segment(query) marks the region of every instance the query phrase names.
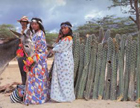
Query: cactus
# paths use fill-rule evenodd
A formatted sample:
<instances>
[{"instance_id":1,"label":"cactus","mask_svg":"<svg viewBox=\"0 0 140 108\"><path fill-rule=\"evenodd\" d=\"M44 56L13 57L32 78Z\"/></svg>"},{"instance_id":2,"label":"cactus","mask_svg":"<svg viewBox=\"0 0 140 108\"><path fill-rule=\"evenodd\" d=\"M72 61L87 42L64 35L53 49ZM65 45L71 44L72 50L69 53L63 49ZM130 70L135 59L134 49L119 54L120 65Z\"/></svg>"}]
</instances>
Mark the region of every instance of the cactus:
<instances>
[{"instance_id":1,"label":"cactus","mask_svg":"<svg viewBox=\"0 0 140 108\"><path fill-rule=\"evenodd\" d=\"M110 36L110 30L107 30L105 33L104 37L102 41L103 45L107 43L108 39Z\"/></svg>"},{"instance_id":2,"label":"cactus","mask_svg":"<svg viewBox=\"0 0 140 108\"><path fill-rule=\"evenodd\" d=\"M108 42L108 47L107 60L107 71L106 82L105 86L106 86L105 90L104 99L106 100L110 98L110 82L111 78L112 66L111 59L112 61L113 47L113 41L111 37L109 37Z\"/></svg>"},{"instance_id":3,"label":"cactus","mask_svg":"<svg viewBox=\"0 0 140 108\"><path fill-rule=\"evenodd\" d=\"M132 42L131 49L131 56L130 61L131 63L130 68L131 66L130 70L131 68L130 73L130 77L129 90L128 96L130 99L130 100L134 101L134 94L135 80L135 72L136 74L135 70L136 64L135 65L136 59L136 44L137 44L135 40Z\"/></svg>"},{"instance_id":4,"label":"cactus","mask_svg":"<svg viewBox=\"0 0 140 108\"><path fill-rule=\"evenodd\" d=\"M88 74L88 70L90 58L91 46L92 40L92 36L89 36L87 39L85 47L85 51L84 62L84 67L81 78L79 84L79 86L77 94L77 98L83 98L84 91L86 83L87 76Z\"/></svg>"},{"instance_id":5,"label":"cactus","mask_svg":"<svg viewBox=\"0 0 140 108\"><path fill-rule=\"evenodd\" d=\"M75 52L74 48L75 50L75 45L77 37L76 33L74 33L73 38L73 47L72 45L73 52L73 57L74 55L74 50Z\"/></svg>"},{"instance_id":6,"label":"cactus","mask_svg":"<svg viewBox=\"0 0 140 108\"><path fill-rule=\"evenodd\" d=\"M91 98L96 99L97 99L98 91L99 80L101 65L101 61L102 63L101 59L103 52L102 54L103 44L99 44L98 46L97 59L96 68L95 77L93 91L93 97Z\"/></svg>"},{"instance_id":7,"label":"cactus","mask_svg":"<svg viewBox=\"0 0 140 108\"><path fill-rule=\"evenodd\" d=\"M98 44L98 39L97 41L98 38L93 34L91 35L94 43L97 44Z\"/></svg>"},{"instance_id":8,"label":"cactus","mask_svg":"<svg viewBox=\"0 0 140 108\"><path fill-rule=\"evenodd\" d=\"M112 66L111 64L112 68L111 81L111 88L110 99L112 100L116 100L116 95L117 81L117 63L116 54L115 47L113 44L114 49L113 47L113 51L112 62L111 60L112 64Z\"/></svg>"},{"instance_id":9,"label":"cactus","mask_svg":"<svg viewBox=\"0 0 140 108\"><path fill-rule=\"evenodd\" d=\"M85 45L83 44L80 45L79 34L75 35L74 40L73 52L74 56L75 68L74 67L75 78L77 79L75 87L75 93L77 98L83 98L83 95L86 100L90 100L91 92L94 100L95 99L109 99L114 100L118 97L118 100L128 100L128 98L131 100L135 100L135 79L136 81L136 91L137 99L140 99L140 35L138 38L137 43L136 41L132 41L132 36L128 36L124 35L120 36L118 33L113 40L110 36L110 31L108 30L105 34L105 36L102 42L103 43L99 43L102 37L103 32L101 29L99 33L101 35L98 39L98 41L95 35L87 37ZM117 72L119 72L119 89L117 89ZM93 46L92 42L94 42ZM103 44L107 43L107 45ZM105 79L105 75L106 73L106 77ZM92 88L93 90L93 94L92 92ZM98 51L97 49L98 46Z\"/></svg>"},{"instance_id":10,"label":"cactus","mask_svg":"<svg viewBox=\"0 0 140 108\"><path fill-rule=\"evenodd\" d=\"M103 52L102 59L101 68L101 72L99 80L99 84L100 86L99 85L98 95L98 99L102 99L103 98L103 94L105 86L105 72L106 68L107 54L107 47L106 45L103 49L103 50L102 54Z\"/></svg>"},{"instance_id":11,"label":"cactus","mask_svg":"<svg viewBox=\"0 0 140 108\"><path fill-rule=\"evenodd\" d=\"M115 50L116 56L115 54L116 58L116 63L117 75L119 72L119 57L120 43L120 34L118 34L115 36L115 40L116 40L114 44L115 46ZM118 92L118 88L116 91L117 92L115 93L119 93ZM117 98L117 95L118 94L116 94L116 96ZM118 85L118 84L117 83L117 85Z\"/></svg>"},{"instance_id":12,"label":"cactus","mask_svg":"<svg viewBox=\"0 0 140 108\"><path fill-rule=\"evenodd\" d=\"M79 34L78 34L74 37L76 38L75 41L74 54L74 81L75 79L77 74L79 63L79 61L80 57L79 59L80 47L80 43Z\"/></svg>"},{"instance_id":13,"label":"cactus","mask_svg":"<svg viewBox=\"0 0 140 108\"><path fill-rule=\"evenodd\" d=\"M98 43L102 43L103 38L104 34L104 32L102 26L99 30L99 32Z\"/></svg>"},{"instance_id":14,"label":"cactus","mask_svg":"<svg viewBox=\"0 0 140 108\"><path fill-rule=\"evenodd\" d=\"M79 85L80 80L84 66L84 46L85 48L84 44L81 44L80 47L80 61L78 73L77 77L78 75L75 88L75 94L77 97L77 92Z\"/></svg>"},{"instance_id":15,"label":"cactus","mask_svg":"<svg viewBox=\"0 0 140 108\"><path fill-rule=\"evenodd\" d=\"M140 97L140 33L139 33L138 37L137 41L138 39L137 50L137 68L136 75L137 73L136 84L136 90L137 94L136 92L136 98L138 101L139 103Z\"/></svg>"},{"instance_id":16,"label":"cactus","mask_svg":"<svg viewBox=\"0 0 140 108\"><path fill-rule=\"evenodd\" d=\"M95 73L96 59L97 45L98 44L94 44L91 51L91 58L89 68L88 78L87 81L86 90L84 94L85 99L88 100L90 99L90 95L92 88L94 77Z\"/></svg>"},{"instance_id":17,"label":"cactus","mask_svg":"<svg viewBox=\"0 0 140 108\"><path fill-rule=\"evenodd\" d=\"M117 54L118 54L118 51L120 47L120 35L118 34L115 36L115 49L117 50ZM117 60L119 60L117 59ZM118 62L118 61L117 62Z\"/></svg>"},{"instance_id":18,"label":"cactus","mask_svg":"<svg viewBox=\"0 0 140 108\"><path fill-rule=\"evenodd\" d=\"M131 61L130 57L131 57L130 53L131 55L130 51L131 53L131 46L132 36L129 35L127 39L126 52L126 61L125 72L124 76L125 74L124 79L124 100L128 100L128 95L129 81L129 75L130 77L129 73L130 75L130 71L131 67L130 69L131 62L130 59Z\"/></svg>"},{"instance_id":19,"label":"cactus","mask_svg":"<svg viewBox=\"0 0 140 108\"><path fill-rule=\"evenodd\" d=\"M123 76L124 72L124 59L125 47L126 35L122 35L120 43L119 57L119 64L118 62L119 66L119 88L118 97L118 101L122 100L124 96L123 92L124 94L124 74Z\"/></svg>"}]
</instances>

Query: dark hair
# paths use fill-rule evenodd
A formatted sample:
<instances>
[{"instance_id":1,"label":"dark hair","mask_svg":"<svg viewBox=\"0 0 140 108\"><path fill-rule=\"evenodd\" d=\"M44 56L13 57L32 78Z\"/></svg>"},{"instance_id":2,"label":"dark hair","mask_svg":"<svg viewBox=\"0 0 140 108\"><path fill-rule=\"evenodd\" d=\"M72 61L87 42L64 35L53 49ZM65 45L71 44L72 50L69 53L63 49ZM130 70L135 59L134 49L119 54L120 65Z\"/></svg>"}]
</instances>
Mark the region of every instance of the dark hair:
<instances>
[{"instance_id":1,"label":"dark hair","mask_svg":"<svg viewBox=\"0 0 140 108\"><path fill-rule=\"evenodd\" d=\"M63 35L62 30L60 28L58 35L59 37L59 35ZM61 40L63 36L59 39Z\"/></svg>"},{"instance_id":2,"label":"dark hair","mask_svg":"<svg viewBox=\"0 0 140 108\"><path fill-rule=\"evenodd\" d=\"M61 28L59 31L59 35L63 35Z\"/></svg>"},{"instance_id":3,"label":"dark hair","mask_svg":"<svg viewBox=\"0 0 140 108\"><path fill-rule=\"evenodd\" d=\"M73 35L72 37L73 33L71 28L69 28L70 31L66 34L64 36L63 32L62 34L63 36L61 37L71 36L73 39ZM62 22L60 26L63 26L61 25L65 24L69 26L72 27L71 23L68 21L64 22ZM62 32L62 29L60 29L61 31Z\"/></svg>"},{"instance_id":4,"label":"dark hair","mask_svg":"<svg viewBox=\"0 0 140 108\"><path fill-rule=\"evenodd\" d=\"M62 22L60 26L62 26L63 24L70 25L68 26L72 27L71 23L68 21L64 22Z\"/></svg>"},{"instance_id":5,"label":"dark hair","mask_svg":"<svg viewBox=\"0 0 140 108\"><path fill-rule=\"evenodd\" d=\"M39 18L32 18L31 21L32 23L32 20L36 20L39 25L39 27L44 33L45 35L45 30L43 25L41 24L42 22L43 21ZM33 31L30 23L30 29L33 34ZM40 24L39 21L41 22Z\"/></svg>"}]
</instances>

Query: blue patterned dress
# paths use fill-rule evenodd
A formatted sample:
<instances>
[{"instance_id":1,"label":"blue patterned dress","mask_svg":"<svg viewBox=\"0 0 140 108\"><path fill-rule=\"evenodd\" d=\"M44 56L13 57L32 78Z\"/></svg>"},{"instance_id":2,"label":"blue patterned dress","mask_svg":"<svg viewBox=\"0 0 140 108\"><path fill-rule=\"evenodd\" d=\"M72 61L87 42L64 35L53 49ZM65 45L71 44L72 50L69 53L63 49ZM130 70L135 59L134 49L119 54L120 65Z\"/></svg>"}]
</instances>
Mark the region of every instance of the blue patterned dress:
<instances>
[{"instance_id":1,"label":"blue patterned dress","mask_svg":"<svg viewBox=\"0 0 140 108\"><path fill-rule=\"evenodd\" d=\"M34 45L35 51L35 53L39 55L39 59L36 63L32 70L27 73L26 89L24 103L27 104L40 104L44 103L48 101L50 97L50 85L49 74L47 68L47 57L46 59L47 53L47 46L45 38L44 32L40 30L41 31L37 31L39 32L33 34L32 40L35 46Z\"/></svg>"}]
</instances>

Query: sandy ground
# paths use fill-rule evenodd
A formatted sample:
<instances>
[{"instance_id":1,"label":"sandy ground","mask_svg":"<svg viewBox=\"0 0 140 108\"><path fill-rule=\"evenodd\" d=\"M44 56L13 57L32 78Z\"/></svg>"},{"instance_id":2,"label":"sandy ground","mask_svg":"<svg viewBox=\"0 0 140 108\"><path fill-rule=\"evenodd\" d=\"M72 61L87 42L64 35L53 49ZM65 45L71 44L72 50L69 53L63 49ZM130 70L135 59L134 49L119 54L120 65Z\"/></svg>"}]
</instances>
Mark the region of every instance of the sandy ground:
<instances>
[{"instance_id":1,"label":"sandy ground","mask_svg":"<svg viewBox=\"0 0 140 108\"><path fill-rule=\"evenodd\" d=\"M10 102L9 96L7 96L4 94L0 94L0 108L24 108L26 107L31 108L35 107L33 108L138 108L138 104L135 102L121 102L106 100L108 101L100 100L92 100L88 101L82 100L75 100L74 102L70 103L53 103L49 102L41 105L33 105L27 106L20 104L14 104ZM17 65L17 62L16 61L12 61L6 69L2 74L0 77L0 86L7 84L11 84L11 83L16 81L17 82L21 82L21 79L19 69ZM49 59L48 62L48 67L50 68L52 61L52 59Z\"/></svg>"}]
</instances>

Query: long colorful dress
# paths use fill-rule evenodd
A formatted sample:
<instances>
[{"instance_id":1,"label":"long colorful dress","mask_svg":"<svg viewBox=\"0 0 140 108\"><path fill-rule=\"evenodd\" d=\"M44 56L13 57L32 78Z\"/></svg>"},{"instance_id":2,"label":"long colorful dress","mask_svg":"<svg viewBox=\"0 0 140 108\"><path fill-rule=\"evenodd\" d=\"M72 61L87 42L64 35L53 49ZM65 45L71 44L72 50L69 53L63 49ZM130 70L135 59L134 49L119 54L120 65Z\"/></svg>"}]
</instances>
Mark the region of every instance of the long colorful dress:
<instances>
[{"instance_id":1,"label":"long colorful dress","mask_svg":"<svg viewBox=\"0 0 140 108\"><path fill-rule=\"evenodd\" d=\"M40 31L36 32L38 33L33 34L32 40L35 46L34 45L35 50L35 54L38 54L39 55L39 59L37 60L37 57L36 59L36 63L31 71L27 72L26 90L25 95L25 101L24 99L25 104L39 104L44 103L48 101L50 97L50 85L49 74L47 68L47 57L46 59L47 53L47 46L45 38L44 32L40 30Z\"/></svg>"},{"instance_id":2,"label":"long colorful dress","mask_svg":"<svg viewBox=\"0 0 140 108\"><path fill-rule=\"evenodd\" d=\"M59 41L59 43L55 44L55 45L53 49L53 50L55 53L54 64L52 73L51 90L51 95L50 93L51 100L53 100L59 102L73 102L71 101L75 100L74 87L74 63L72 51L72 43L73 45L72 37L70 36L68 36Z\"/></svg>"}]
</instances>

